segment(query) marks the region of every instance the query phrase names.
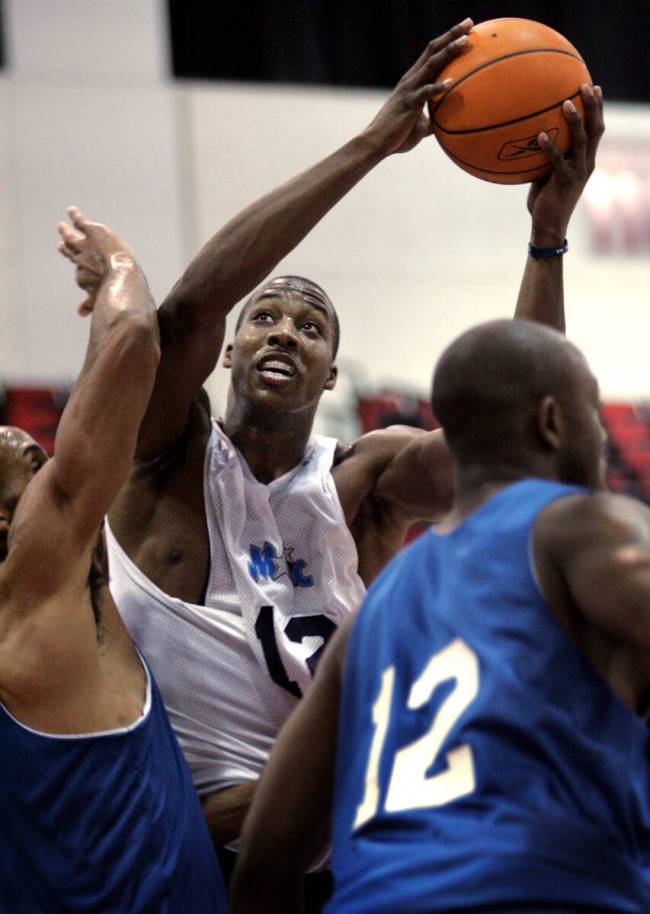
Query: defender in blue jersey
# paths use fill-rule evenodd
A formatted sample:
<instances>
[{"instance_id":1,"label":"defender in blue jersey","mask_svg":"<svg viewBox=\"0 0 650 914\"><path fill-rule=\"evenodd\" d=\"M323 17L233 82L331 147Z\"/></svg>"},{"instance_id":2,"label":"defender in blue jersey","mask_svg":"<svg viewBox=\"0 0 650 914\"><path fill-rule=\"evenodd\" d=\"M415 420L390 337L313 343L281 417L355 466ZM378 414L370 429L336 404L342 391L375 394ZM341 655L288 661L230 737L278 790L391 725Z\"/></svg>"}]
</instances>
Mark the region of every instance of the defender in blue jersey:
<instances>
[{"instance_id":1,"label":"defender in blue jersey","mask_svg":"<svg viewBox=\"0 0 650 914\"><path fill-rule=\"evenodd\" d=\"M580 352L556 332L526 321L485 324L466 333L444 353L434 377L433 404L452 454L456 486L454 507L445 521L394 559L373 585L349 633L340 633L324 658L313 689L283 732L265 775L246 830L243 853L247 879L257 872L273 902L256 906L256 911L293 911L292 900L304 843L333 803L333 897L327 910L333 914L399 914L445 912L505 914L646 914L650 907L650 772L645 714L650 692L650 512L643 504L603 491L604 464L597 384ZM277 886L270 881L262 854L276 845ZM254 909L243 904L233 906L236 914ZM280 862L294 852L299 863Z\"/></svg>"},{"instance_id":2,"label":"defender in blue jersey","mask_svg":"<svg viewBox=\"0 0 650 914\"><path fill-rule=\"evenodd\" d=\"M89 294L80 311L93 313L90 340L85 364L59 424L54 458L50 461L33 439L19 429L0 426L0 914L216 914L227 911L225 892L211 842L187 767L146 664L130 640L106 586L100 534L103 517L130 469L138 429L153 385L159 353L156 313L145 279L125 242L104 226L88 222L74 207L68 210L76 230L62 223L62 251L77 265L77 281Z\"/></svg>"}]
</instances>

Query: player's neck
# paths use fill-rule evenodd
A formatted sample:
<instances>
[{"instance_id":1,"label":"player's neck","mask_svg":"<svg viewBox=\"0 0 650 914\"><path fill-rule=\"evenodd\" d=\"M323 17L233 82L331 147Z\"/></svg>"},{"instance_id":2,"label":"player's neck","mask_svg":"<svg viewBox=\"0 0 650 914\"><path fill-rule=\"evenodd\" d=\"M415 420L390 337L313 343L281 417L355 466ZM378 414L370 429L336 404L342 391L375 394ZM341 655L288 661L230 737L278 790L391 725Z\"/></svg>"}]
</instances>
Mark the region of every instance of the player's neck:
<instances>
[{"instance_id":1,"label":"player's neck","mask_svg":"<svg viewBox=\"0 0 650 914\"><path fill-rule=\"evenodd\" d=\"M451 529L458 524L506 486L523 479L532 477L552 479L557 477L546 465L524 466L505 463L497 466L471 465L454 467L454 483L455 495L452 509L443 522L442 529Z\"/></svg>"},{"instance_id":2,"label":"player's neck","mask_svg":"<svg viewBox=\"0 0 650 914\"><path fill-rule=\"evenodd\" d=\"M224 431L243 456L255 478L264 483L270 482L285 474L299 464L304 456L312 427L312 417L290 415L278 417L269 422L254 421L253 417L240 415L235 411L228 411L222 425Z\"/></svg>"}]
</instances>

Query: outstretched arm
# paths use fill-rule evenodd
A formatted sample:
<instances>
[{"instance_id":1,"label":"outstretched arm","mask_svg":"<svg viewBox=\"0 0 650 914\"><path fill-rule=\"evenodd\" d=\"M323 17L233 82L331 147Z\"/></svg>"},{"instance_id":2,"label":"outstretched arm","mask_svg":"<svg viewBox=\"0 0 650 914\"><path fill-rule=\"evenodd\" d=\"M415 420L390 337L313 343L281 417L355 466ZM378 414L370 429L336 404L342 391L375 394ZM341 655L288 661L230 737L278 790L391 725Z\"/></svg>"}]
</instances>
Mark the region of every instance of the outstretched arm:
<instances>
[{"instance_id":1,"label":"outstretched arm","mask_svg":"<svg viewBox=\"0 0 650 914\"><path fill-rule=\"evenodd\" d=\"M563 157L545 134L540 134L538 142L552 162L553 169L550 175L532 184L528 199L528 208L532 218L530 243L539 248L559 248L567 236L567 228L574 209L594 168L597 148L604 131L602 89L584 84L581 91L585 112L584 123L571 101L564 101L563 112L568 122L571 135L571 147L569 157ZM528 255L514 317L538 321L563 332L565 328L562 255L534 258Z\"/></svg>"},{"instance_id":2,"label":"outstretched arm","mask_svg":"<svg viewBox=\"0 0 650 914\"><path fill-rule=\"evenodd\" d=\"M597 147L604 131L601 89L584 85L581 90L586 113L585 123L570 102L565 102L563 110L571 133L571 153L565 159L544 134L539 137L540 144L551 160L553 169L549 176L533 184L528 197L528 206L532 219L531 244L544 248L561 246L573 211L594 168ZM396 441L393 455L374 484L372 498L383 516L392 516L401 527L418 520L437 521L451 507L453 484L451 464L442 432L438 431L403 437L402 444ZM533 258L529 254L516 307L515 318L534 320L564 331L562 256ZM376 439L366 436L368 446L382 447L391 433L381 432Z\"/></svg>"},{"instance_id":3,"label":"outstretched arm","mask_svg":"<svg viewBox=\"0 0 650 914\"><path fill-rule=\"evenodd\" d=\"M175 445L185 428L189 409L203 382L215 366L222 345L226 316L235 304L248 293L310 232L329 210L387 155L408 151L430 132L430 123L424 111L425 101L443 89L435 79L446 63L463 50L472 20L466 20L430 43L411 69L405 74L368 127L331 155L250 205L218 231L199 252L159 309L162 349L162 358L155 389L141 433L138 456L148 460Z\"/></svg>"},{"instance_id":4,"label":"outstretched arm","mask_svg":"<svg viewBox=\"0 0 650 914\"><path fill-rule=\"evenodd\" d=\"M76 231L63 223L58 227L63 238L59 249L76 264L78 282L91 294L81 309L92 314L91 332L85 362L60 421L55 442L55 455L36 475L20 500L10 532L9 552L4 571L17 582L22 581L31 594L56 591L93 542L106 511L125 480L133 458L138 427L150 396L159 355L155 307L145 279L128 246L109 228L89 221L73 206L68 210Z\"/></svg>"}]
</instances>

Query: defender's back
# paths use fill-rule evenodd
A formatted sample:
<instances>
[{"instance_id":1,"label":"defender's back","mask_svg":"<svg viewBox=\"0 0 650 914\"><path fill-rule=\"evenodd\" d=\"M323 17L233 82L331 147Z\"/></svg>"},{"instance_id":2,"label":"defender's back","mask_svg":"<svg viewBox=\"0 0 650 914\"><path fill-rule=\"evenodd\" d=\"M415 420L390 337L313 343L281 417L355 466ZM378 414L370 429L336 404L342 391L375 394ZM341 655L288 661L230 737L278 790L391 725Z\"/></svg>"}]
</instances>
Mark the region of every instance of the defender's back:
<instances>
[{"instance_id":1,"label":"defender's back","mask_svg":"<svg viewBox=\"0 0 650 914\"><path fill-rule=\"evenodd\" d=\"M642 874L650 863L650 812L646 728L584 659L539 591L530 559L531 532L540 510L557 498L583 489L529 478L505 487L445 536L429 531L396 559L375 582L359 614L349 642L339 733L334 828L335 893L329 910L338 912L479 911L487 905L579 905L622 912L646 912L650 899Z\"/></svg>"}]
</instances>

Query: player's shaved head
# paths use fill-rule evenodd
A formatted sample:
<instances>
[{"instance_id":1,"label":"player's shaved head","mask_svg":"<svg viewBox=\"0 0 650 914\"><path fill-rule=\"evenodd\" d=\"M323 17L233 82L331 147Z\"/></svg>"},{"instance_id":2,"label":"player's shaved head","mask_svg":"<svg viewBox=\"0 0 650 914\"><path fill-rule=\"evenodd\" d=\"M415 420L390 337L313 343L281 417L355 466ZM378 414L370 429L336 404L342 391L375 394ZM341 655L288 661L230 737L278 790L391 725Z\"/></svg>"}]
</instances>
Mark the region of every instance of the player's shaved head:
<instances>
[{"instance_id":1,"label":"player's shaved head","mask_svg":"<svg viewBox=\"0 0 650 914\"><path fill-rule=\"evenodd\" d=\"M580 351L557 331L530 321L520 320L502 320L479 325L462 334L443 354L436 368L433 383L432 404L434 412L443 427L449 446L459 463L509 461L529 451L544 449L537 427L539 405L547 396L570 408L595 382Z\"/></svg>"}]
</instances>

